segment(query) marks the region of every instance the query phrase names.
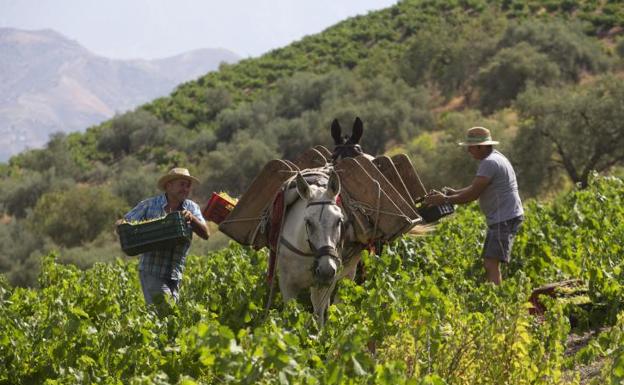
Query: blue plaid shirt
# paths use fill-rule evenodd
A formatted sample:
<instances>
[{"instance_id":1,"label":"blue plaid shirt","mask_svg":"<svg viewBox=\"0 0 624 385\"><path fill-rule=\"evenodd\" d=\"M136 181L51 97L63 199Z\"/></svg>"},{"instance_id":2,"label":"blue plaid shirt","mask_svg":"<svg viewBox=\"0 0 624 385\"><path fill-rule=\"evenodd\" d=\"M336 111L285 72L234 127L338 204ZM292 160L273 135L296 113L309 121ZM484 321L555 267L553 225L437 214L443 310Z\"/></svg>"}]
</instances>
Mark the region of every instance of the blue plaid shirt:
<instances>
[{"instance_id":1,"label":"blue plaid shirt","mask_svg":"<svg viewBox=\"0 0 624 385\"><path fill-rule=\"evenodd\" d=\"M156 276L163 278L175 280L181 280L187 255L190 247L190 243L178 245L173 248L169 249L158 250L141 254L138 269ZM163 194L143 200L123 217L128 221L140 221L162 217L166 215L165 208L167 201L165 194ZM181 208L189 211L202 222L205 222L198 204L186 198Z\"/></svg>"}]
</instances>

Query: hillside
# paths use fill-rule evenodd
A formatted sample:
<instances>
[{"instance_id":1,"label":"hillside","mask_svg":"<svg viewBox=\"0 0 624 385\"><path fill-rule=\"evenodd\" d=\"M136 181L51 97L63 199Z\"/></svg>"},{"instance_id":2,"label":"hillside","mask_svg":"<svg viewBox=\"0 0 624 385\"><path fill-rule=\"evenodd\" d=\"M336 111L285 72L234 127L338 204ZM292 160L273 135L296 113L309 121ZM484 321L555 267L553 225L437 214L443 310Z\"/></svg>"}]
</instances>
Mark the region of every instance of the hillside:
<instances>
[{"instance_id":1,"label":"hillside","mask_svg":"<svg viewBox=\"0 0 624 385\"><path fill-rule=\"evenodd\" d=\"M178 84L217 69L222 62L232 63L240 59L234 53L220 49L205 49L157 60L113 60L95 55L77 43L52 30L30 31L2 28L0 34L0 126L0 161L4 161L13 155L27 148L39 148L45 146L51 133L79 131L134 108L157 97L168 94Z\"/></svg>"},{"instance_id":2,"label":"hillside","mask_svg":"<svg viewBox=\"0 0 624 385\"><path fill-rule=\"evenodd\" d=\"M583 0L573 1L556 0L545 3L541 1L527 0L514 1L488 0L440 2L425 0L405 0L392 7L343 21L318 34L307 37L286 47L275 50L257 59L244 60L234 66L227 66L218 72L206 75L195 82L190 82L180 87L168 98L160 99L144 108L156 113L162 119L189 125L188 115L200 117L205 113L197 99L201 89L223 88L230 92L235 101L251 101L264 89L273 88L278 80L287 78L298 72L326 73L339 68L353 69L370 65L375 73L394 70L392 63L397 63L418 31L443 19L453 22L461 23L472 17L491 11L494 16L517 20L530 19L553 20L559 18L566 20L577 20L585 23L585 31L591 36L607 36L620 33L624 25L624 11L616 4L607 4L603 7L595 2ZM196 120L190 120L192 126Z\"/></svg>"},{"instance_id":3,"label":"hillside","mask_svg":"<svg viewBox=\"0 0 624 385\"><path fill-rule=\"evenodd\" d=\"M408 153L427 188L464 186L471 181L476 167L456 145L468 126L488 126L517 171L522 198L547 197L576 186L587 187L592 173L621 174L624 152L624 64L623 13L618 3L578 0L530 1L465 0L452 2L405 0L390 8L345 20L319 33L255 59L247 59L178 86L170 96L163 97L79 133L55 136L44 149L21 152L0 166L0 268L14 284L33 285L40 256L51 250L61 250L64 262L73 262L84 268L99 260L112 260L120 251L109 224L140 200L156 193L154 180L173 165L188 167L203 183L194 191L194 200L203 204L212 191L225 191L234 196L241 194L268 160L279 158L294 159L301 151L319 143L332 148L328 125L337 117L347 131L357 115L364 121L363 149L370 154ZM225 243L217 238L194 252L200 254Z\"/></svg>"}]
</instances>

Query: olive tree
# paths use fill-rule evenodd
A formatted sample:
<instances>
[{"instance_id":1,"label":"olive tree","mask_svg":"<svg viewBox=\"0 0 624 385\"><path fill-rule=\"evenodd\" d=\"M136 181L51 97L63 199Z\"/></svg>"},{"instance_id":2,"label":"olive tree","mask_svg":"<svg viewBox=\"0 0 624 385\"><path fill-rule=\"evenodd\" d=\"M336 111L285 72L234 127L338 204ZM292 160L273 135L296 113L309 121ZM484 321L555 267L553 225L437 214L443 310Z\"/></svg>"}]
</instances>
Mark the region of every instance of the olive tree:
<instances>
[{"instance_id":1,"label":"olive tree","mask_svg":"<svg viewBox=\"0 0 624 385\"><path fill-rule=\"evenodd\" d=\"M597 40L584 35L581 25L573 23L569 24L554 20L546 21L525 21L508 27L498 45L497 51L480 69L475 82L476 88L479 92L479 107L483 112L488 113L509 106L522 91L531 83L537 86L549 86L579 81L582 73L598 73L609 68L610 60Z\"/></svg>"},{"instance_id":2,"label":"olive tree","mask_svg":"<svg viewBox=\"0 0 624 385\"><path fill-rule=\"evenodd\" d=\"M102 133L98 139L97 148L99 151L111 153L114 159L136 152L142 147L147 146L159 146L165 144L166 128L165 123L147 111L141 109L123 114L112 119L109 124L102 129Z\"/></svg>"},{"instance_id":3,"label":"olive tree","mask_svg":"<svg viewBox=\"0 0 624 385\"><path fill-rule=\"evenodd\" d=\"M541 88L531 87L518 97L517 106L523 124L516 139L516 156L522 159L520 173L533 176L535 185L544 182L544 170L553 165L564 170L571 181L578 184L583 188L588 185L588 178L592 170L601 172L624 162L624 80L608 75L600 78L591 84L552 88L545 87Z\"/></svg>"},{"instance_id":4,"label":"olive tree","mask_svg":"<svg viewBox=\"0 0 624 385\"><path fill-rule=\"evenodd\" d=\"M473 82L479 70L489 57L495 54L500 37L506 26L506 19L493 12L485 12L477 17L469 16L464 19L443 21L437 24L433 23L416 33L400 64L402 77L411 85L423 85L427 83L435 85L442 95L449 98L455 95L458 91L467 96L471 93Z\"/></svg>"},{"instance_id":5,"label":"olive tree","mask_svg":"<svg viewBox=\"0 0 624 385\"><path fill-rule=\"evenodd\" d=\"M526 42L522 42L513 47L501 49L487 64L479 73L476 83L480 90L479 103L480 109L486 113L490 113L498 109L507 107L526 86L530 82L541 85L547 85L555 82L560 76L559 68L547 55L540 52Z\"/></svg>"},{"instance_id":6,"label":"olive tree","mask_svg":"<svg viewBox=\"0 0 624 385\"><path fill-rule=\"evenodd\" d=\"M435 131L424 132L411 140L400 151L405 151L410 157L426 188L440 188L444 186L459 188L470 184L475 175L478 165L471 157L465 148L458 145L465 137L467 129L473 126L484 126L490 129L494 138L502 143L500 148L505 154L509 145L507 130L504 123L493 117L484 118L478 110L466 110L461 112L452 112L444 115L438 120Z\"/></svg>"},{"instance_id":7,"label":"olive tree","mask_svg":"<svg viewBox=\"0 0 624 385\"><path fill-rule=\"evenodd\" d=\"M196 191L198 195L205 197L212 191L226 191L234 195L242 194L262 168L268 161L279 157L275 150L266 145L263 139L252 137L247 131L242 131L235 134L232 141L218 144L217 149L208 153L199 165L199 178L202 182Z\"/></svg>"},{"instance_id":8,"label":"olive tree","mask_svg":"<svg viewBox=\"0 0 624 385\"><path fill-rule=\"evenodd\" d=\"M45 193L38 201L28 219L33 230L49 236L53 241L59 245L70 247L79 245L94 239L106 228L112 229L114 221L121 216L128 207L122 199L115 196L107 189L103 187L93 187L77 186L64 191Z\"/></svg>"},{"instance_id":9,"label":"olive tree","mask_svg":"<svg viewBox=\"0 0 624 385\"><path fill-rule=\"evenodd\" d=\"M563 80L578 82L583 72L597 73L608 69L610 65L610 60L597 39L587 36L584 32L582 24L574 22L558 20L543 21L539 20L530 20L509 26L499 44L500 49L514 47L523 42L530 45L540 52L546 55L558 66Z\"/></svg>"}]
</instances>

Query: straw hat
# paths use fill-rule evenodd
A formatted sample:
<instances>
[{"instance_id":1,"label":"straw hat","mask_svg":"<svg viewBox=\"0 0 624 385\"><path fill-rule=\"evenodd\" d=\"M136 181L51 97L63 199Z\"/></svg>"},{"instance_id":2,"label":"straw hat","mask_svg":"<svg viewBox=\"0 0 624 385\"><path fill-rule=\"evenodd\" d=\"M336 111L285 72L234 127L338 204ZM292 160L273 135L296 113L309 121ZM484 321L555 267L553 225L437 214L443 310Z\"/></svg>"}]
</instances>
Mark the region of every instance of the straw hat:
<instances>
[{"instance_id":1,"label":"straw hat","mask_svg":"<svg viewBox=\"0 0 624 385\"><path fill-rule=\"evenodd\" d=\"M481 127L473 127L468 129L466 138L464 142L460 142L459 145L462 146L490 145L496 145L500 142L492 140L490 132L487 128Z\"/></svg>"},{"instance_id":2,"label":"straw hat","mask_svg":"<svg viewBox=\"0 0 624 385\"><path fill-rule=\"evenodd\" d=\"M176 179L185 179L191 182L199 183L198 179L190 175L188 169L184 168L172 168L167 174L163 176L158 180L157 185L160 190L165 190L165 185L169 182Z\"/></svg>"}]
</instances>

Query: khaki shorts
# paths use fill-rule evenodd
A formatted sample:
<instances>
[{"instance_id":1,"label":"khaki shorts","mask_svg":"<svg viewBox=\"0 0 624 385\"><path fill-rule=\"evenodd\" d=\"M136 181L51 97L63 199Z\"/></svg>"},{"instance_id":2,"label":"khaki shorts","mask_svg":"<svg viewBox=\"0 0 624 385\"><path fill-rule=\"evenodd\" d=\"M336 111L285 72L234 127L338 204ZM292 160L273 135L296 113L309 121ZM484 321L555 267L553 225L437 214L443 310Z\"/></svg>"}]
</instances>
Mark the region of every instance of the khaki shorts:
<instances>
[{"instance_id":1,"label":"khaki shorts","mask_svg":"<svg viewBox=\"0 0 624 385\"><path fill-rule=\"evenodd\" d=\"M519 230L524 218L522 215L502 222L489 225L484 243L482 255L483 258L497 259L505 263L509 262L512 248L515 237Z\"/></svg>"}]
</instances>

